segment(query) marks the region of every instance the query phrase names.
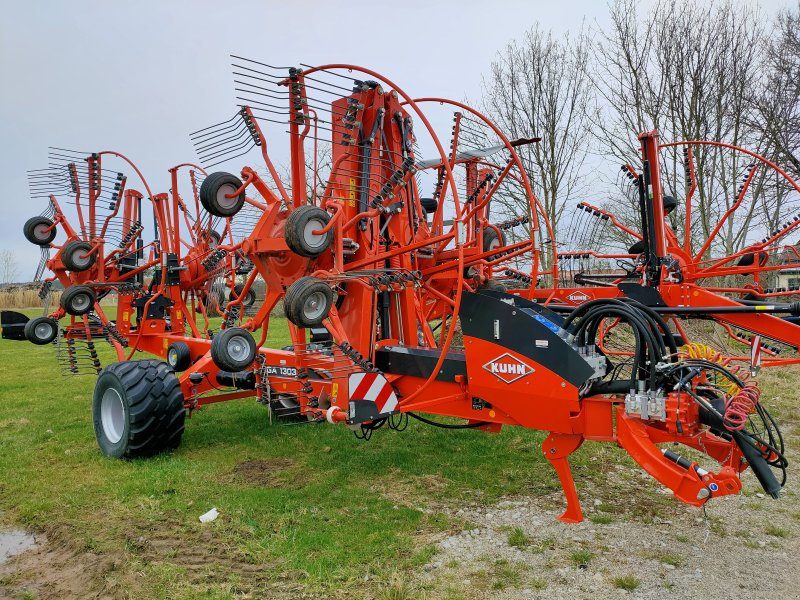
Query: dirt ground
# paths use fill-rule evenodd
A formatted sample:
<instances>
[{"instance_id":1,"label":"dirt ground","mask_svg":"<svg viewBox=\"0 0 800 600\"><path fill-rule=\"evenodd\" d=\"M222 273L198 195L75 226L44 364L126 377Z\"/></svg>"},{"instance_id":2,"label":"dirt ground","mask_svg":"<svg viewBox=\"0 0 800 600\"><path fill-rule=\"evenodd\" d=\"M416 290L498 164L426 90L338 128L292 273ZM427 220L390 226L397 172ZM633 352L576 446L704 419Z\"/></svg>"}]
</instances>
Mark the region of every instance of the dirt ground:
<instances>
[{"instance_id":1,"label":"dirt ground","mask_svg":"<svg viewBox=\"0 0 800 600\"><path fill-rule=\"evenodd\" d=\"M110 599L130 599L143 597L137 590L146 590L144 597L162 597L159 591L141 580L143 574L137 567L166 560L180 567L187 585L188 597L197 597L190 590L203 589L204 585L221 581L229 581L229 596L235 598L272 598L282 600L320 597L306 593L291 572L285 572L285 578L276 577L270 565L250 563L210 532L192 536L185 531L172 528L165 522L155 522L138 526L129 535L124 553L112 554L98 553L74 543L75 534L64 529L55 529L36 536L36 547L12 558L0 567L0 599L58 600L75 598Z\"/></svg>"},{"instance_id":2,"label":"dirt ground","mask_svg":"<svg viewBox=\"0 0 800 600\"><path fill-rule=\"evenodd\" d=\"M112 592L115 586L108 579L121 564L113 558L82 551L72 543L70 534L62 529L35 535L35 547L0 564L0 598L72 598L87 597L111 597L111 594L102 594L102 592Z\"/></svg>"}]
</instances>

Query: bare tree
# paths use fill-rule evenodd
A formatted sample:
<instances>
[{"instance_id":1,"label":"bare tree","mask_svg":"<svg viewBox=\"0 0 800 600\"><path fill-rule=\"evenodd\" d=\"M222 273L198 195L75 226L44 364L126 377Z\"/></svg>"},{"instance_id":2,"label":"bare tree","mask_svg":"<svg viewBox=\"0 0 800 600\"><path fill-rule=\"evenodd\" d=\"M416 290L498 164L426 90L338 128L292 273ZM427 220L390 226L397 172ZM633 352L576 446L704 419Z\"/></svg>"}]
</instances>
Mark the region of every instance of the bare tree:
<instances>
[{"instance_id":1,"label":"bare tree","mask_svg":"<svg viewBox=\"0 0 800 600\"><path fill-rule=\"evenodd\" d=\"M0 283L12 283L18 280L19 274L19 269L15 254L10 249L2 249L0 252Z\"/></svg>"},{"instance_id":2,"label":"bare tree","mask_svg":"<svg viewBox=\"0 0 800 600\"><path fill-rule=\"evenodd\" d=\"M761 14L756 9L729 1L703 3L669 0L658 1L651 13L642 18L637 15L637 4L632 0L618 0L611 8L611 28L594 44L598 61L594 76L600 99L600 115L594 127L602 153L636 165L638 152L636 134L653 129L659 129L662 141L697 140L715 140L737 145L750 145L758 142L759 132L749 125L749 97L759 83L763 42ZM692 206L692 242L695 249L711 234L726 212L736 201L739 182L748 165L740 156L715 146L695 146L693 154L699 182ZM744 246L747 233L752 231L759 198L754 197L725 220L709 252L729 254ZM679 198L687 194L682 150L674 149L663 154L662 175L666 193ZM635 225L635 207L628 201L614 207ZM683 203L679 201L680 210L673 215L673 227L680 232L684 222ZM752 191L766 193L761 187Z\"/></svg>"},{"instance_id":3,"label":"bare tree","mask_svg":"<svg viewBox=\"0 0 800 600\"><path fill-rule=\"evenodd\" d=\"M585 190L582 183L582 170L589 150L590 124L588 113L591 85L586 72L589 59L589 40L583 31L574 38L555 39L551 32L543 32L537 26L528 31L521 42L511 42L492 65L490 75L484 81L483 107L487 113L509 137L516 138L535 136L542 138L539 143L518 147L518 153L532 181L533 191L542 203L546 215L556 232L568 201L579 198ZM520 194L505 195L503 200L512 204L510 212L525 210L529 200Z\"/></svg>"},{"instance_id":4,"label":"bare tree","mask_svg":"<svg viewBox=\"0 0 800 600\"><path fill-rule=\"evenodd\" d=\"M332 161L333 147L330 141L319 139L313 144L308 143L305 148L306 196L309 203L322 197L328 182L332 167ZM277 165L277 170L287 191L291 196L291 163L284 162ZM266 181L271 182L271 175L260 173Z\"/></svg>"},{"instance_id":5,"label":"bare tree","mask_svg":"<svg viewBox=\"0 0 800 600\"><path fill-rule=\"evenodd\" d=\"M767 58L765 83L753 96L755 111L753 126L757 128L763 136L764 147L761 151L787 167L794 178L800 178L800 1L793 10L787 9L780 12L776 19L774 33L767 46Z\"/></svg>"}]
</instances>

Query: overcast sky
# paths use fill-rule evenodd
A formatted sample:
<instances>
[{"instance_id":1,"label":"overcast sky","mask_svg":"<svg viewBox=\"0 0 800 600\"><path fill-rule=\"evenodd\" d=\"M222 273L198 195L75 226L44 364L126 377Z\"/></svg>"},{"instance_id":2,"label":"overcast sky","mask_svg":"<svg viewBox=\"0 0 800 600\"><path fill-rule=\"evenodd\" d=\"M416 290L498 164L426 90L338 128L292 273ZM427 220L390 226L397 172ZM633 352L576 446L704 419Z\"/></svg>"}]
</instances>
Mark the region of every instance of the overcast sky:
<instances>
[{"instance_id":1,"label":"overcast sky","mask_svg":"<svg viewBox=\"0 0 800 600\"><path fill-rule=\"evenodd\" d=\"M40 252L23 238L21 228L26 219L43 211L45 200L30 201L25 171L46 166L48 145L87 150L113 149L125 153L141 168L155 192L168 190L167 167L196 159L187 133L229 117L236 110L229 55L236 54L277 65L351 63L375 69L416 97L430 95L478 101L482 78L499 49L537 23L558 34L586 23L606 25L608 9L604 1L472 0L403 0L399 2L232 0L196 1L90 1L0 0L0 175L5 190L0 198L0 249L9 248L17 255L21 280L31 279ZM788 0L765 0L760 3L767 13L787 4ZM242 164L229 164L228 169L237 173ZM643 11L653 3L648 0L640 2Z\"/></svg>"}]
</instances>

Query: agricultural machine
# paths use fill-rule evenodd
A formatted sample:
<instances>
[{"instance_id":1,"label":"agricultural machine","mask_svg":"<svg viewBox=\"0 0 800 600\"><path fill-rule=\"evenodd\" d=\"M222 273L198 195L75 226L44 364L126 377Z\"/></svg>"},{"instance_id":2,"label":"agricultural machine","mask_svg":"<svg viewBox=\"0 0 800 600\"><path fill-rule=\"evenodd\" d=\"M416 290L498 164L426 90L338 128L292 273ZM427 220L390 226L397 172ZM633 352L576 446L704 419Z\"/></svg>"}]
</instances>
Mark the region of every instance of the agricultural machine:
<instances>
[{"instance_id":1,"label":"agricultural machine","mask_svg":"<svg viewBox=\"0 0 800 600\"><path fill-rule=\"evenodd\" d=\"M715 236L741 206L757 167L748 169L740 194L718 226L699 246L690 233L695 179L692 150L711 142L688 142L684 153L688 192L680 210L687 226L680 242L668 216L678 204L664 192L662 154L674 145L659 143L657 132L642 133L640 164L623 167L635 190L635 223L625 224L611 212L582 202L588 221L576 229L594 234L610 226L631 247L611 252L587 238L583 248L561 248L532 187L517 149L538 139L509 139L488 118L463 103L435 97L415 99L374 71L347 65L281 69L235 56L234 72L241 105L231 119L191 134L203 167L185 164L170 169L171 191L153 194L137 168L118 153L100 152L77 159L73 152L41 178L50 186L65 172L79 226L70 225L51 190L48 212L25 223L25 237L43 248L43 264L64 287L59 309L24 324L24 337L36 343L88 343L99 336L113 345L118 361L103 368L94 358L89 369L99 373L93 399L94 428L102 452L113 457L147 456L179 446L187 414L210 403L253 397L283 418L344 425L366 440L379 428L404 430L410 417L430 425L498 432L505 424L548 431L541 449L559 476L568 503L561 521L578 522L583 517L567 457L587 440L617 443L681 501L694 505L741 491L740 474L749 466L767 493L776 498L786 478L781 432L763 404L753 376L760 367L798 362L776 351L800 346L800 304L783 301L797 290L764 288L766 275L791 268L770 258L791 251L783 240L800 221L793 220L740 252L712 259ZM683 325L698 320L724 328L743 350L741 356L713 351ZM265 128L274 124L289 130L289 166L284 179L269 156ZM128 189L124 175L113 176L109 190L101 162L113 154L135 170L147 194ZM271 316L278 310L288 319L292 345L280 349L267 346ZM260 153L263 169L246 166L233 173L205 169L255 152ZM432 123L444 112L454 119L445 145ZM775 165L749 152L731 147L781 175L798 192L800 188ZM108 319L99 300L114 292L117 318ZM191 196L178 193L178 170L189 170ZM216 295L221 318L212 330L208 313ZM13 314L5 314L4 335L14 336ZM252 292L262 282L265 292L257 303ZM145 243L145 214L154 227ZM592 261L621 268L585 268ZM159 359L132 360L138 351ZM708 457L720 466L706 469Z\"/></svg>"}]
</instances>

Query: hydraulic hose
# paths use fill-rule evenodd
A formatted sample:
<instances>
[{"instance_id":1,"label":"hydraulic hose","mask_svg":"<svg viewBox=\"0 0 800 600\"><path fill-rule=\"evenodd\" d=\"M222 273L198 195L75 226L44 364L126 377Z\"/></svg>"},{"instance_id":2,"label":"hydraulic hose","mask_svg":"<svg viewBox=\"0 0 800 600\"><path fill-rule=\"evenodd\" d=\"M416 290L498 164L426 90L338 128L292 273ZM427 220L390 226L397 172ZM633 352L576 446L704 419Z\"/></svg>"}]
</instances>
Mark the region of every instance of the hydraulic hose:
<instances>
[{"instance_id":1,"label":"hydraulic hose","mask_svg":"<svg viewBox=\"0 0 800 600\"><path fill-rule=\"evenodd\" d=\"M742 431L730 431L725 427L722 416L717 412L701 407L700 412L700 421L712 428L721 431L727 431L739 447L752 470L765 492L773 498L778 498L781 490L781 486L764 456L754 440L749 435Z\"/></svg>"}]
</instances>

